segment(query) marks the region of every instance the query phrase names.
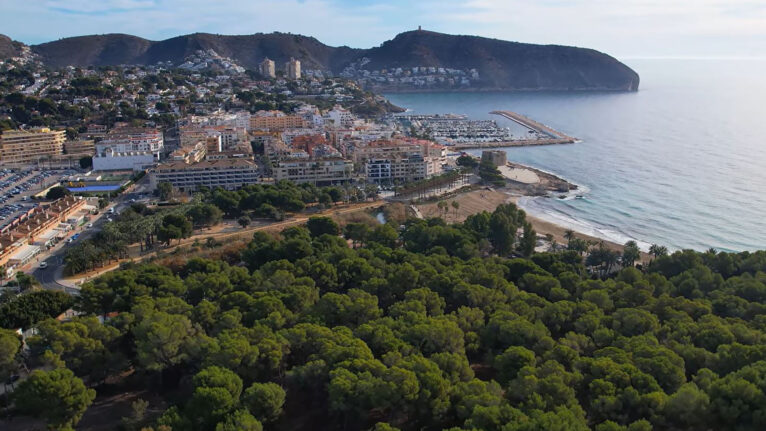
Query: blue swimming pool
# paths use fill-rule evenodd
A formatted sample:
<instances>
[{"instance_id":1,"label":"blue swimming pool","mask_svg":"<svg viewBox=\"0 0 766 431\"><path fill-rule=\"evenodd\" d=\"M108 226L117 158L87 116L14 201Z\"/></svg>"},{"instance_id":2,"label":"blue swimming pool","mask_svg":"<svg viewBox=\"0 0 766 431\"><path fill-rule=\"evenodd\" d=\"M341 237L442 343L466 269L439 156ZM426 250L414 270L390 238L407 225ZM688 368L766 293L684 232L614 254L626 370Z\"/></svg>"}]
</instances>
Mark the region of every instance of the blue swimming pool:
<instances>
[{"instance_id":1,"label":"blue swimming pool","mask_svg":"<svg viewBox=\"0 0 766 431\"><path fill-rule=\"evenodd\" d=\"M109 192L118 190L120 187L120 185L92 185L94 186L74 187L67 187L68 190L72 192Z\"/></svg>"}]
</instances>

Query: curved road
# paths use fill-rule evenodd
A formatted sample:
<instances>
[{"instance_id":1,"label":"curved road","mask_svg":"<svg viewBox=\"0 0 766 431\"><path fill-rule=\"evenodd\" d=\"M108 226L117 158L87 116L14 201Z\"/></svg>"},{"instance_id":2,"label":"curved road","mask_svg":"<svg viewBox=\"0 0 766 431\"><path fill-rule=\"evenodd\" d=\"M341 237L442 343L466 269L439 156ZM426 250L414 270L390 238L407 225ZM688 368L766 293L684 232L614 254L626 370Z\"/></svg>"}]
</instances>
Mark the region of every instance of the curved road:
<instances>
[{"instance_id":1,"label":"curved road","mask_svg":"<svg viewBox=\"0 0 766 431\"><path fill-rule=\"evenodd\" d=\"M73 288L60 283L57 281L63 278L63 261L69 247L81 241L89 238L99 231L101 226L106 223L103 211L93 222L93 227L81 231L77 239L70 243L64 242L58 244L50 251L43 261L48 263L47 268L43 269L36 264L32 274L40 283L43 289L63 291L75 295L79 294L79 289ZM145 176L130 193L125 193L116 198L113 207L118 213L130 205L130 200L134 199L138 200L141 195L148 193L146 189L148 185L148 177Z\"/></svg>"}]
</instances>

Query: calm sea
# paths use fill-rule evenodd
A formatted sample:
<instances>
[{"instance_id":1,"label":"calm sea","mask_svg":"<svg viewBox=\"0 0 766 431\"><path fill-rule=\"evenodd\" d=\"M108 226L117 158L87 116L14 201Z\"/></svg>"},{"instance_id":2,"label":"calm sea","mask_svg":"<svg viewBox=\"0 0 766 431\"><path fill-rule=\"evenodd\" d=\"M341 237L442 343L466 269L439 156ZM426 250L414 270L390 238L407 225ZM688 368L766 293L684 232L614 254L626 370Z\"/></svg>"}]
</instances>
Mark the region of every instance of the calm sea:
<instances>
[{"instance_id":1,"label":"calm sea","mask_svg":"<svg viewBox=\"0 0 766 431\"><path fill-rule=\"evenodd\" d=\"M619 242L635 239L645 248L652 243L663 244L672 249L690 248L702 251L711 247L727 251L766 249L766 60L626 60L641 76L640 90L635 93L483 93L388 94L392 102L418 113L460 113L476 119L495 119L505 127L514 127L510 121L488 114L493 110L510 110L523 114L582 140L574 145L516 148L506 149L509 159L555 173L583 187L584 199L526 198L520 204L529 213L592 235Z\"/></svg>"}]
</instances>

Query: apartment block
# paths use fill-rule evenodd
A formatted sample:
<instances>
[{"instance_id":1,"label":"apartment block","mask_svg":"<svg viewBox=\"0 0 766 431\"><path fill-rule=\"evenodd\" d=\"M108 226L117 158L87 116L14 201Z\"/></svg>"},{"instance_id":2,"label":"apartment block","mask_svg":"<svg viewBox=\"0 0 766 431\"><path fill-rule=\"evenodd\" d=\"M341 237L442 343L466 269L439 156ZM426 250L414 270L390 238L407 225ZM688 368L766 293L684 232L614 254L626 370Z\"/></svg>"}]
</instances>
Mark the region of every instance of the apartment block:
<instances>
[{"instance_id":1,"label":"apartment block","mask_svg":"<svg viewBox=\"0 0 766 431\"><path fill-rule=\"evenodd\" d=\"M64 154L69 155L75 155L84 157L88 156L92 156L95 152L95 145L93 140L77 140L73 141L66 141L63 146Z\"/></svg>"},{"instance_id":2,"label":"apartment block","mask_svg":"<svg viewBox=\"0 0 766 431\"><path fill-rule=\"evenodd\" d=\"M278 130L282 130L290 128L302 128L306 127L306 122L303 117L296 115L287 115L279 111L258 111L257 113L250 117L250 129L253 130L257 129Z\"/></svg>"},{"instance_id":3,"label":"apartment block","mask_svg":"<svg viewBox=\"0 0 766 431\"><path fill-rule=\"evenodd\" d=\"M164 146L163 134L160 130L152 128L119 127L109 132L103 140L96 144L96 153L93 159L94 170L143 170L159 162Z\"/></svg>"},{"instance_id":4,"label":"apartment block","mask_svg":"<svg viewBox=\"0 0 766 431\"><path fill-rule=\"evenodd\" d=\"M210 188L220 187L229 190L235 190L249 184L257 183L259 179L259 172L256 164L250 160L242 159L225 159L219 160L204 161L189 165L181 161L167 163L156 167L150 170L150 183L153 189L161 182L168 182L182 192L194 191L203 186Z\"/></svg>"},{"instance_id":5,"label":"apartment block","mask_svg":"<svg viewBox=\"0 0 766 431\"><path fill-rule=\"evenodd\" d=\"M169 156L169 161L179 161L188 164L196 163L204 160L207 153L207 149L204 142L198 142L192 146L184 146L173 151Z\"/></svg>"},{"instance_id":6,"label":"apartment block","mask_svg":"<svg viewBox=\"0 0 766 431\"><path fill-rule=\"evenodd\" d=\"M61 130L55 131L46 128L43 128L30 131L18 130L11 130L3 131L0 137L0 164L5 165L20 166L33 164L63 153L63 146L66 139L65 131Z\"/></svg>"},{"instance_id":7,"label":"apartment block","mask_svg":"<svg viewBox=\"0 0 766 431\"><path fill-rule=\"evenodd\" d=\"M340 184L351 181L353 173L353 165L351 161L340 159L327 159L325 160L284 160L277 163L273 170L273 175L276 181L287 180L298 183L312 183L318 185L327 185Z\"/></svg>"},{"instance_id":8,"label":"apartment block","mask_svg":"<svg viewBox=\"0 0 766 431\"><path fill-rule=\"evenodd\" d=\"M301 65L300 61L292 58L286 63L285 62L286 79L297 80L301 78Z\"/></svg>"},{"instance_id":9,"label":"apartment block","mask_svg":"<svg viewBox=\"0 0 766 431\"><path fill-rule=\"evenodd\" d=\"M441 173L442 169L442 165L431 158L424 158L418 155L414 155L408 158L398 159L372 159L367 161L365 165L365 173L368 180L379 183L401 183L421 180Z\"/></svg>"},{"instance_id":10,"label":"apartment block","mask_svg":"<svg viewBox=\"0 0 766 431\"><path fill-rule=\"evenodd\" d=\"M164 147L164 141L162 133L159 129L149 128L122 127L113 130L108 133L103 140L96 145L97 152L100 153L107 149L113 149L116 153L139 152L151 152L159 162L161 153Z\"/></svg>"},{"instance_id":11,"label":"apartment block","mask_svg":"<svg viewBox=\"0 0 766 431\"><path fill-rule=\"evenodd\" d=\"M269 58L265 58L259 65L259 71L262 76L270 78L275 78L276 76L275 69L275 65L274 61L270 60Z\"/></svg>"}]
</instances>

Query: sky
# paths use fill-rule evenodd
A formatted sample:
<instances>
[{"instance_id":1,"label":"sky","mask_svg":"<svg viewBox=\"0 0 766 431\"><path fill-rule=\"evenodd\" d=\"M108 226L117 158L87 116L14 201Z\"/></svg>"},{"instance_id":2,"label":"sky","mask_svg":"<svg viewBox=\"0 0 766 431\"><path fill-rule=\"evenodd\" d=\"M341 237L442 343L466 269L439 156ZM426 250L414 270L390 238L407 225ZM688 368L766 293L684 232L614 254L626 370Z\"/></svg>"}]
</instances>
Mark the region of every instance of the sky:
<instances>
[{"instance_id":1,"label":"sky","mask_svg":"<svg viewBox=\"0 0 766 431\"><path fill-rule=\"evenodd\" d=\"M573 45L598 49L620 58L661 57L759 57L766 57L766 0L19 0L18 0L0 0L0 16L4 17L0 32L16 40L31 44L86 34L125 33L155 40L196 32L223 34L247 34L277 31L313 36L326 44L367 48L376 46L402 32L422 27L427 30L456 34L466 34L532 43Z\"/></svg>"}]
</instances>

